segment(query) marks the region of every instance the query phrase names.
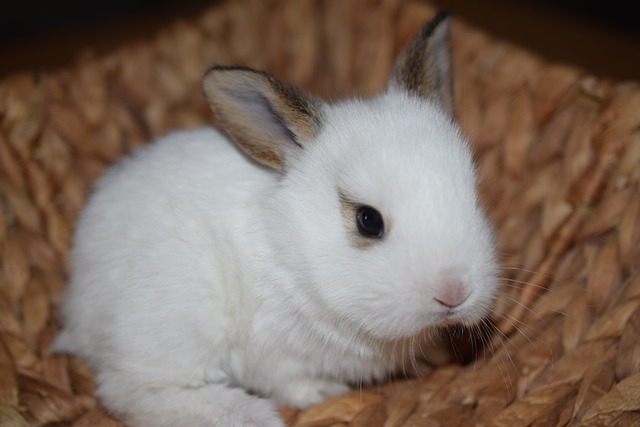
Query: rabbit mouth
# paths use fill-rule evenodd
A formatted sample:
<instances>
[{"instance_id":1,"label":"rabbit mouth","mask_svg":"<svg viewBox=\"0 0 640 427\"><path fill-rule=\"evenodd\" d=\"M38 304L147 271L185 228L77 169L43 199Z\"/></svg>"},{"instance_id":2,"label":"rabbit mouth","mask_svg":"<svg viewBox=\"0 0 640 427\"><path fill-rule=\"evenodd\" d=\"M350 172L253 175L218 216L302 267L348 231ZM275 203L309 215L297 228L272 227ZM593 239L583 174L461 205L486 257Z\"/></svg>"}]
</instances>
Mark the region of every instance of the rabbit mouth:
<instances>
[{"instance_id":1,"label":"rabbit mouth","mask_svg":"<svg viewBox=\"0 0 640 427\"><path fill-rule=\"evenodd\" d=\"M444 308L433 315L435 318L434 326L442 326L446 327L453 326L470 326L474 325L480 321L477 317L469 314L462 307L455 307L451 308Z\"/></svg>"},{"instance_id":2,"label":"rabbit mouth","mask_svg":"<svg viewBox=\"0 0 640 427\"><path fill-rule=\"evenodd\" d=\"M450 326L460 324L464 322L464 316L460 315L460 310L453 308L447 308L449 309L444 309L434 314L434 326Z\"/></svg>"}]
</instances>

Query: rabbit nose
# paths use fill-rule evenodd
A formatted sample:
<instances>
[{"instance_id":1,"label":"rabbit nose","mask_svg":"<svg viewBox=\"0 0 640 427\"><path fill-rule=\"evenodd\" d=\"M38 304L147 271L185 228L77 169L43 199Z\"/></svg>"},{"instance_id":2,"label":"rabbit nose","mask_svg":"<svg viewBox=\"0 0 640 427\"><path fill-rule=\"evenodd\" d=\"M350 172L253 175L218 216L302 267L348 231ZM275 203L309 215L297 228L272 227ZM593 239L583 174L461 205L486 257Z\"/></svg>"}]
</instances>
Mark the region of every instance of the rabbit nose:
<instances>
[{"instance_id":1,"label":"rabbit nose","mask_svg":"<svg viewBox=\"0 0 640 427\"><path fill-rule=\"evenodd\" d=\"M466 290L464 285L459 281L446 281L442 286L434 298L434 300L445 307L452 308L459 306L468 298L469 294Z\"/></svg>"}]
</instances>

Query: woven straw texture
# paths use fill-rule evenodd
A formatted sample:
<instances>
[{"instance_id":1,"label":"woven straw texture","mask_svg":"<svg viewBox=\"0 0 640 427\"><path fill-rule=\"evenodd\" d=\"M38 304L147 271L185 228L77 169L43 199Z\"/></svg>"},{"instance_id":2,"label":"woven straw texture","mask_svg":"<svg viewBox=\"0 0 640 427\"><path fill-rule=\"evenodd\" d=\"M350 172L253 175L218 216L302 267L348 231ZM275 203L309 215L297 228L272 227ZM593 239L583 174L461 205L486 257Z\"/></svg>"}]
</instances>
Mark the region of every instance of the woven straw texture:
<instances>
[{"instance_id":1,"label":"woven straw texture","mask_svg":"<svg viewBox=\"0 0 640 427\"><path fill-rule=\"evenodd\" d=\"M425 369L421 377L362 389L301 412L283 408L281 412L290 425L301 427L342 426L555 426L640 425L640 85L600 79L568 66L550 64L518 48L456 21L452 30L458 115L464 131L472 141L482 179L481 194L497 227L503 263L503 286L494 316L496 333L472 363ZM0 425L109 426L121 425L103 412L92 395L92 374L79 360L46 352L59 324L57 308L66 279L66 259L74 219L94 179L125 152L169 130L214 121L201 93L199 82L204 70L212 64L246 65L266 70L326 98L372 94L383 88L396 55L435 10L428 3L396 0L318 1L243 0L217 3L193 22L177 22L146 42L133 42L102 58L82 57L71 67L53 73L16 75L0 81Z\"/></svg>"}]
</instances>

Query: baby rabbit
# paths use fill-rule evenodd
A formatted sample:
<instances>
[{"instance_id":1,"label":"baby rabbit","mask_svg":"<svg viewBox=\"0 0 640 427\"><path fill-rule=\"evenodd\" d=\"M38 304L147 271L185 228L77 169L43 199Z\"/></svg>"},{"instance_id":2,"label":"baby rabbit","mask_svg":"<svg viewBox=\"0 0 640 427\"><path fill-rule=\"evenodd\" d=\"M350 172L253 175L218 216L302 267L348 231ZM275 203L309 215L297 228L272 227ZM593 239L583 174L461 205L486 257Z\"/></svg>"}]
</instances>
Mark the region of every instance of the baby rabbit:
<instances>
[{"instance_id":1,"label":"baby rabbit","mask_svg":"<svg viewBox=\"0 0 640 427\"><path fill-rule=\"evenodd\" d=\"M64 327L53 345L55 351L77 354L96 371L96 394L105 408L132 426L283 426L275 405L303 408L348 391L350 385L382 380L404 367L399 349L436 326L452 323L475 324L488 314L497 290L496 252L492 229L476 199L476 178L469 147L454 121L448 17L441 13L420 31L396 64L386 91L374 98L325 103L265 73L246 68L214 67L203 78L204 92L225 133L209 128L176 132L138 150L112 168L99 180L78 221L70 256L71 276L62 307Z\"/></svg>"}]
</instances>

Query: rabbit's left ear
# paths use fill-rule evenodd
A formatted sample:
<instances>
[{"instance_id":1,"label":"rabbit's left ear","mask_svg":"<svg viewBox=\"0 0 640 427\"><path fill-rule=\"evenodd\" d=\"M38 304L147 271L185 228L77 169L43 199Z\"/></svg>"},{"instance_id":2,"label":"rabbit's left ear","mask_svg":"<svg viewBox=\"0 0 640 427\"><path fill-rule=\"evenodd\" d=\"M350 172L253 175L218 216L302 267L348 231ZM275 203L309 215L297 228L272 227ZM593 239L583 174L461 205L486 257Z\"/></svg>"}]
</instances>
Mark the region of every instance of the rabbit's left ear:
<instances>
[{"instance_id":1,"label":"rabbit's left ear","mask_svg":"<svg viewBox=\"0 0 640 427\"><path fill-rule=\"evenodd\" d=\"M446 12L439 12L434 18L423 27L413 39L395 64L394 70L389 82L389 88L393 90L403 90L415 95L433 100L453 119L455 115L455 105L453 92L452 65L449 37L450 29L450 20Z\"/></svg>"}]
</instances>

